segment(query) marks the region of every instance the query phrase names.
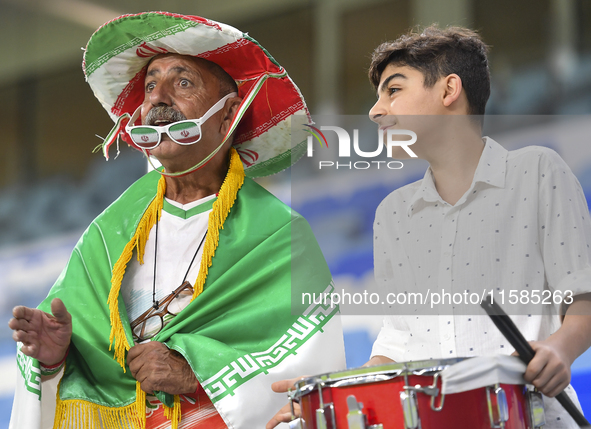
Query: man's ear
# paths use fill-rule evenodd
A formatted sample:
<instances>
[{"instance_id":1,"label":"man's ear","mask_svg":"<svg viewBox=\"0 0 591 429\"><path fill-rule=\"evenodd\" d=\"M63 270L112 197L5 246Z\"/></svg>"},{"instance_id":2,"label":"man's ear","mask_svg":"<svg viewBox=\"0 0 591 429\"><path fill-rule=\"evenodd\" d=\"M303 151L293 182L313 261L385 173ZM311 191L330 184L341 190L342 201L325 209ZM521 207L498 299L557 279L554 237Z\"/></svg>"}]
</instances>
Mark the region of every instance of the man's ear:
<instances>
[{"instance_id":1,"label":"man's ear","mask_svg":"<svg viewBox=\"0 0 591 429\"><path fill-rule=\"evenodd\" d=\"M444 78L444 86L443 103L445 107L449 107L455 102L459 99L461 94L463 85L460 77L457 74L453 73Z\"/></svg>"},{"instance_id":2,"label":"man's ear","mask_svg":"<svg viewBox=\"0 0 591 429\"><path fill-rule=\"evenodd\" d=\"M224 107L222 111L222 121L220 125L220 132L223 136L227 133L235 116L242 101L241 97L236 96L228 99L225 103Z\"/></svg>"}]
</instances>

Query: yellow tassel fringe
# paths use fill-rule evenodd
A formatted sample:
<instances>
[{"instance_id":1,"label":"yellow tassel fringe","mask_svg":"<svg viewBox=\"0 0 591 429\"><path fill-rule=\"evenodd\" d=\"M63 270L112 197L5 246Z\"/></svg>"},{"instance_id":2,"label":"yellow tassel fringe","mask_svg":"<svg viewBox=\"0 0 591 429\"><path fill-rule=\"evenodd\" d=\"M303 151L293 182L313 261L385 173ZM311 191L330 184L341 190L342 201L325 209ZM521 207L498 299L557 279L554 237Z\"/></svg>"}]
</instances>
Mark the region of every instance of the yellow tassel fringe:
<instances>
[{"instance_id":1,"label":"yellow tassel fringe","mask_svg":"<svg viewBox=\"0 0 591 429\"><path fill-rule=\"evenodd\" d=\"M219 232L223 227L225 221L236 199L238 191L244 183L244 172L243 165L238 154L234 148L232 148L228 173L220 189L217 200L213 204L213 209L209 216L207 237L205 243L198 277L195 282L193 300L202 293L208 273L208 268L211 267L213 258L219 242Z\"/></svg>"},{"instance_id":2,"label":"yellow tassel fringe","mask_svg":"<svg viewBox=\"0 0 591 429\"><path fill-rule=\"evenodd\" d=\"M144 429L146 421L145 416L145 402L141 413L138 414L138 409L135 402L125 407L116 408L108 407L81 400L68 400L62 401L58 398L56 406L56 412L53 429L93 429L99 427L106 429L117 429L124 428Z\"/></svg>"},{"instance_id":3,"label":"yellow tassel fringe","mask_svg":"<svg viewBox=\"0 0 591 429\"><path fill-rule=\"evenodd\" d=\"M133 251L136 247L138 260L142 265L145 246L147 240L151 229L160 218L166 186L163 175L158 182L157 194L153 201L152 201L138 224L135 234L125 247L121 255L113 268L113 272L111 282L111 288L108 299L110 314L111 331L110 336L110 344L109 351L114 345L114 358L121 366L125 373L125 353L130 349L121 320L118 305L118 299L122 280L128 263L131 259L133 255Z\"/></svg>"},{"instance_id":4,"label":"yellow tassel fringe","mask_svg":"<svg viewBox=\"0 0 591 429\"><path fill-rule=\"evenodd\" d=\"M136 380L136 401L135 403L136 407L136 411L140 424L140 429L144 429L146 426L146 393L141 388L140 382Z\"/></svg>"},{"instance_id":5,"label":"yellow tassel fringe","mask_svg":"<svg viewBox=\"0 0 591 429\"><path fill-rule=\"evenodd\" d=\"M171 421L171 429L178 429L179 424L181 419L181 412L180 395L174 395L174 405L172 408L167 406L163 404L164 408L163 415Z\"/></svg>"},{"instance_id":6,"label":"yellow tassel fringe","mask_svg":"<svg viewBox=\"0 0 591 429\"><path fill-rule=\"evenodd\" d=\"M137 249L138 260L142 265L146 243L151 229L160 218L166 189L165 179L163 175L159 181L156 195L139 222L135 234L128 243L113 268L110 293L108 299L111 327L109 351L114 347L114 358L121 366L125 373L125 354L130 349L119 313L118 300L122 281L127 265L132 258L134 249ZM127 422L129 427L144 429L146 424L145 408L146 394L136 382L136 402L122 408L111 408L80 400L71 400L61 401L58 396L54 429L70 428L71 427L89 429L93 428L93 422L102 421L105 429L120 428L121 422ZM196 280L192 300L201 294L219 242L219 233L236 199L238 191L244 183L244 171L242 163L236 150L232 147L228 173L220 189L217 199L214 203L208 221L208 233L205 243L199 274ZM171 429L177 429L181 419L180 397L174 395L174 408L164 406L164 415L171 420Z\"/></svg>"}]
</instances>

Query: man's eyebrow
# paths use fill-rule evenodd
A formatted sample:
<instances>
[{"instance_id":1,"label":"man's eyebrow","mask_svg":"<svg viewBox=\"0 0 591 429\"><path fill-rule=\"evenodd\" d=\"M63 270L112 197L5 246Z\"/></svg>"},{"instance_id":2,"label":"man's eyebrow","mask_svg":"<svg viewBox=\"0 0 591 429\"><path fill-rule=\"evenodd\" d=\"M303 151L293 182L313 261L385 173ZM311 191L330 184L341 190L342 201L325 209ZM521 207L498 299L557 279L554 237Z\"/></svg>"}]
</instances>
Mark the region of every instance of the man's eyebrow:
<instances>
[{"instance_id":1,"label":"man's eyebrow","mask_svg":"<svg viewBox=\"0 0 591 429\"><path fill-rule=\"evenodd\" d=\"M151 77L156 75L160 73L160 70L156 68L153 68L147 72L146 77L150 76Z\"/></svg>"},{"instance_id":2,"label":"man's eyebrow","mask_svg":"<svg viewBox=\"0 0 591 429\"><path fill-rule=\"evenodd\" d=\"M186 73L193 74L197 74L192 70L191 69L181 66L176 66L172 68L172 71L176 72L177 74Z\"/></svg>"},{"instance_id":3,"label":"man's eyebrow","mask_svg":"<svg viewBox=\"0 0 591 429\"><path fill-rule=\"evenodd\" d=\"M185 72L191 74L197 74L197 73L190 69L182 66L176 66L170 69L178 74L185 73ZM158 68L154 68L147 72L146 77L150 76L151 77L156 75L160 73L160 71Z\"/></svg>"},{"instance_id":4,"label":"man's eyebrow","mask_svg":"<svg viewBox=\"0 0 591 429\"><path fill-rule=\"evenodd\" d=\"M383 92L387 90L387 87L391 80L398 78L407 79L407 76L401 73L394 73L386 78L382 84L381 84L377 95L378 95L379 98L379 92Z\"/></svg>"}]
</instances>

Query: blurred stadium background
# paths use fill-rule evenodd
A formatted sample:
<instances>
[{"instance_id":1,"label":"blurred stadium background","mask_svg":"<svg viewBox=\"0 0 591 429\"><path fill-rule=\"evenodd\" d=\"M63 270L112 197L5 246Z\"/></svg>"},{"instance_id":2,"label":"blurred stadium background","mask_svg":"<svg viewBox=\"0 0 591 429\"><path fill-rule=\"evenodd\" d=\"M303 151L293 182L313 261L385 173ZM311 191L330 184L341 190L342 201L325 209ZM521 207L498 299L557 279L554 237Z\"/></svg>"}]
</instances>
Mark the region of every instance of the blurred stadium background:
<instances>
[{"instance_id":1,"label":"blurred stadium background","mask_svg":"<svg viewBox=\"0 0 591 429\"><path fill-rule=\"evenodd\" d=\"M492 49L490 54L493 89L486 113L498 115L535 115L536 121L515 120L497 139L511 147L534 144L551 146L565 158L581 182L589 201L591 192L591 0L280 0L170 1L135 0L0 0L0 197L0 427L7 427L16 375L15 348L6 324L14 304L38 305L64 266L78 236L91 220L147 169L141 155L123 146L119 158L106 162L92 150L113 125L84 81L81 65L82 50L93 31L105 22L121 14L160 9L203 16L232 25L256 38L288 71L306 97L312 114L366 114L376 98L366 76L370 53L380 42L392 39L413 25L458 24L478 29ZM311 172L307 183L290 183L290 171L259 181L283 200L291 202L291 191L299 186L315 190L297 207L313 226L338 285L361 287L372 278L371 230L374 210L387 193L422 176L425 164L411 163L395 175L368 175L351 180ZM366 361L381 323L379 317L349 316L344 318L348 366L355 367ZM573 365L573 381L587 412L591 416L591 353L586 353Z\"/></svg>"}]
</instances>

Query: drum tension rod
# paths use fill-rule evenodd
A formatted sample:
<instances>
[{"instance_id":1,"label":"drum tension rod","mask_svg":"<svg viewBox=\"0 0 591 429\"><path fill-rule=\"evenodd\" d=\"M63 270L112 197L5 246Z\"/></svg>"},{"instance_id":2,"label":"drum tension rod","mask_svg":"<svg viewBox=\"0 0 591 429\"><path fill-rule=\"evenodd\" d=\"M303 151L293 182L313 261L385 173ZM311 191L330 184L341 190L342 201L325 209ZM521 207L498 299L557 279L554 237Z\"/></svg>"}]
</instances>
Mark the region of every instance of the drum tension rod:
<instances>
[{"instance_id":1,"label":"drum tension rod","mask_svg":"<svg viewBox=\"0 0 591 429\"><path fill-rule=\"evenodd\" d=\"M316 429L337 429L336 424L336 420L333 403L329 403L325 404L322 390L323 384L322 380L317 384L319 399L319 407L316 411Z\"/></svg>"},{"instance_id":2,"label":"drum tension rod","mask_svg":"<svg viewBox=\"0 0 591 429\"><path fill-rule=\"evenodd\" d=\"M291 421L288 423L289 429L306 429L306 425L302 418L295 415L294 403L299 403L299 399L296 399L296 397L299 393L299 387L294 391L288 388L288 395L290 407L291 415Z\"/></svg>"},{"instance_id":3,"label":"drum tension rod","mask_svg":"<svg viewBox=\"0 0 591 429\"><path fill-rule=\"evenodd\" d=\"M296 400L294 398L290 397L290 406L291 416L291 420L294 420L296 417L294 407L294 402L296 402ZM290 392L287 393L291 393L291 390Z\"/></svg>"},{"instance_id":4,"label":"drum tension rod","mask_svg":"<svg viewBox=\"0 0 591 429\"><path fill-rule=\"evenodd\" d=\"M437 386L440 375L438 371L433 377L433 384L429 386L422 386L418 384L414 386L409 386L407 385L403 386L403 389L417 392L421 392L431 397L431 402L430 404L433 411L441 411L443 407L444 403L445 395L441 393L441 397L439 406L435 406L435 399L439 394L440 390Z\"/></svg>"}]
</instances>

